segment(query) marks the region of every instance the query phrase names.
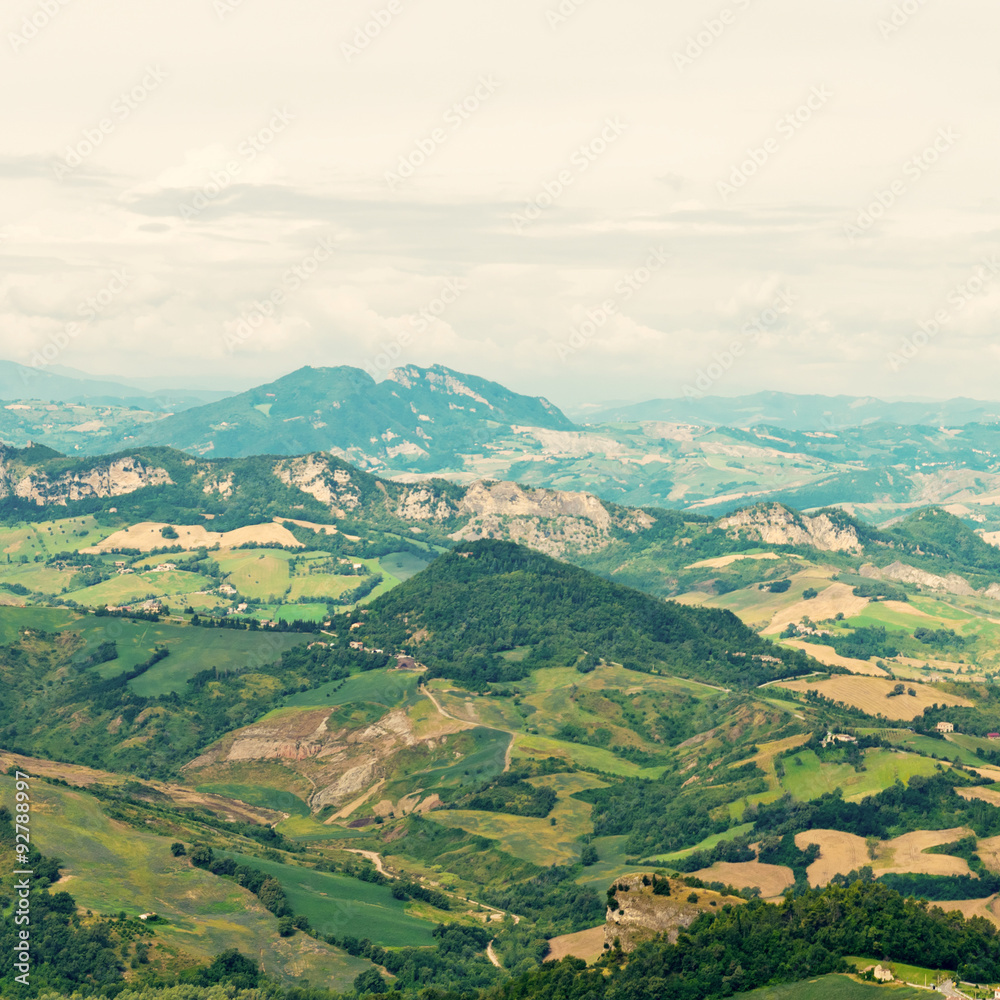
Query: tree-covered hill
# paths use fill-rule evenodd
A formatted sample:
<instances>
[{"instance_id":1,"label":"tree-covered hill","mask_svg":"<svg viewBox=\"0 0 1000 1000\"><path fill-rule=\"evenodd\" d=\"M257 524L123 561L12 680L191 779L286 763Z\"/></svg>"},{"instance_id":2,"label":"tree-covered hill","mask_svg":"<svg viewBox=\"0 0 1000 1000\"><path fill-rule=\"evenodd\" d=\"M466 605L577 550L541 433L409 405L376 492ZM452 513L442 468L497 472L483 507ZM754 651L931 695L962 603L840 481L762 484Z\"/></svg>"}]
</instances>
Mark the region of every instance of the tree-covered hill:
<instances>
[{"instance_id":1,"label":"tree-covered hill","mask_svg":"<svg viewBox=\"0 0 1000 1000\"><path fill-rule=\"evenodd\" d=\"M811 672L815 663L802 653L774 647L727 611L689 607L655 598L513 543L483 540L463 547L431 564L425 571L378 600L356 620L364 623L356 630L371 646L409 646L435 675L451 677L474 686L523 678L535 667L574 666L585 672L602 660L646 672L668 673L735 687L756 686L766 681Z\"/></svg>"}]
</instances>

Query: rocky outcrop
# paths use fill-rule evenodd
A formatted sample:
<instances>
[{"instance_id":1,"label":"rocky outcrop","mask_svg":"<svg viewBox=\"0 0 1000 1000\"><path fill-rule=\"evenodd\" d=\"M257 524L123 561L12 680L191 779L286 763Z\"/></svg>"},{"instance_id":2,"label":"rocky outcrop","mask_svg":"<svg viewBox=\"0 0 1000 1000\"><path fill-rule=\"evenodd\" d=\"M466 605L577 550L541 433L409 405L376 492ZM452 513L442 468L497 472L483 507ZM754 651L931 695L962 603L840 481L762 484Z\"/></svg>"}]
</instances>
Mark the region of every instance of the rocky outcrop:
<instances>
[{"instance_id":1,"label":"rocky outcrop","mask_svg":"<svg viewBox=\"0 0 1000 1000\"><path fill-rule=\"evenodd\" d=\"M969 584L967 580L956 574L949 574L945 576L936 575L901 562L897 560L885 567L880 568L870 563L863 564L859 570L859 575L869 578L886 580L912 584L961 596L983 596L996 599L1000 596L1000 585L992 584L985 591L978 591Z\"/></svg>"},{"instance_id":2,"label":"rocky outcrop","mask_svg":"<svg viewBox=\"0 0 1000 1000\"><path fill-rule=\"evenodd\" d=\"M827 513L811 516L799 514L780 504L774 503L760 505L740 511L719 521L719 527L734 537L740 537L775 545L808 546L822 551L859 553L863 551L863 544L853 526L836 523Z\"/></svg>"},{"instance_id":3,"label":"rocky outcrop","mask_svg":"<svg viewBox=\"0 0 1000 1000\"><path fill-rule=\"evenodd\" d=\"M739 897L724 896L711 890L700 889L694 890L679 880L656 877L660 882L669 882L670 892L662 895L654 893L653 875L638 873L619 878L611 885L615 890L613 897L609 888L609 904L606 917L605 940L608 949L629 953L640 943L664 934L669 943L676 943L681 930L688 927L706 910L728 904L741 904L746 901ZM688 900L693 891L698 902Z\"/></svg>"},{"instance_id":4,"label":"rocky outcrop","mask_svg":"<svg viewBox=\"0 0 1000 1000\"><path fill-rule=\"evenodd\" d=\"M956 574L948 574L948 576L939 576L903 563L898 560L882 568L866 563L859 570L859 575L869 578L882 579L912 584L968 596L974 595L975 591L964 578Z\"/></svg>"},{"instance_id":5,"label":"rocky outcrop","mask_svg":"<svg viewBox=\"0 0 1000 1000\"><path fill-rule=\"evenodd\" d=\"M650 527L655 521L641 510L621 511L615 517L602 501L590 494L542 489L529 489L510 482L491 483L479 482L469 487L458 508L460 514L468 518L467 524L450 536L457 541L472 541L484 538L507 540L523 544L553 557L564 557L570 552L584 554L600 550L610 544L616 529L634 532Z\"/></svg>"},{"instance_id":6,"label":"rocky outcrop","mask_svg":"<svg viewBox=\"0 0 1000 1000\"><path fill-rule=\"evenodd\" d=\"M34 469L19 473L5 463L0 469L0 494L31 501L39 506L67 504L74 501L93 498L107 498L126 495L145 488L172 484L172 480L168 472L137 457L123 457L110 460L98 460L88 468L51 475L42 470Z\"/></svg>"}]
</instances>

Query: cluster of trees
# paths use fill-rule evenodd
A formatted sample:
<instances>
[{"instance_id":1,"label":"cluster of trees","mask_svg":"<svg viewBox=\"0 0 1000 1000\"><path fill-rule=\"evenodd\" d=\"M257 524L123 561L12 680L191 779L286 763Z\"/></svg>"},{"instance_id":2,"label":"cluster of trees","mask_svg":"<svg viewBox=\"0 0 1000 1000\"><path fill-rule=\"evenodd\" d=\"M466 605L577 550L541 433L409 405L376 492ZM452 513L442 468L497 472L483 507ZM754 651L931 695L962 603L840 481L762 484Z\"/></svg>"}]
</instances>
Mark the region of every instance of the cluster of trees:
<instances>
[{"instance_id":1,"label":"cluster of trees","mask_svg":"<svg viewBox=\"0 0 1000 1000\"><path fill-rule=\"evenodd\" d=\"M431 675L451 677L479 690L489 683L518 681L540 666L574 666L587 653L643 672L663 671L745 689L769 680L810 672L815 666L803 652L777 648L751 630L729 611L684 606L661 601L517 545L496 541L478 541L436 561L422 573L379 598L371 607L362 632L370 646L404 648L411 634L422 628L431 634L420 646L420 657L431 669ZM752 658L752 653L777 655L781 663L766 663ZM526 654L515 662L500 655L515 648ZM749 655L734 661L727 655L734 650Z\"/></svg>"},{"instance_id":2,"label":"cluster of trees","mask_svg":"<svg viewBox=\"0 0 1000 1000\"><path fill-rule=\"evenodd\" d=\"M548 786L535 786L524 780L525 772L511 771L498 776L493 782L487 782L471 793L453 803L453 808L498 812L527 817L546 818L557 802L556 792Z\"/></svg>"}]
</instances>

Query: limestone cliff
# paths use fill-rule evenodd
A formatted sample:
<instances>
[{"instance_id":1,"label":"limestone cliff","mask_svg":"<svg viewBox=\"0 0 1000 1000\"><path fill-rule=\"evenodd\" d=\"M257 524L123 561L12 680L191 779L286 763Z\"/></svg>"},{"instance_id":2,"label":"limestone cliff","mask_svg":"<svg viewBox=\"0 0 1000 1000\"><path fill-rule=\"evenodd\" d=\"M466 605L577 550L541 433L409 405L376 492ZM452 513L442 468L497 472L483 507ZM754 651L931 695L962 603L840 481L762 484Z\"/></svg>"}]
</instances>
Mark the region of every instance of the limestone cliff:
<instances>
[{"instance_id":1,"label":"limestone cliff","mask_svg":"<svg viewBox=\"0 0 1000 1000\"><path fill-rule=\"evenodd\" d=\"M0 496L12 496L33 502L39 506L54 505L65 505L70 502L96 497L107 498L125 495L147 487L168 485L173 482L167 471L138 457L118 457L113 459L96 459L89 467L52 474L38 468L19 469L5 460L0 461Z\"/></svg>"},{"instance_id":2,"label":"limestone cliff","mask_svg":"<svg viewBox=\"0 0 1000 1000\"><path fill-rule=\"evenodd\" d=\"M854 528L848 524L838 524L827 514L811 516L800 514L780 504L772 503L760 505L740 511L719 521L719 527L727 531L732 537L741 537L775 545L809 546L822 551L861 553L864 545Z\"/></svg>"}]
</instances>

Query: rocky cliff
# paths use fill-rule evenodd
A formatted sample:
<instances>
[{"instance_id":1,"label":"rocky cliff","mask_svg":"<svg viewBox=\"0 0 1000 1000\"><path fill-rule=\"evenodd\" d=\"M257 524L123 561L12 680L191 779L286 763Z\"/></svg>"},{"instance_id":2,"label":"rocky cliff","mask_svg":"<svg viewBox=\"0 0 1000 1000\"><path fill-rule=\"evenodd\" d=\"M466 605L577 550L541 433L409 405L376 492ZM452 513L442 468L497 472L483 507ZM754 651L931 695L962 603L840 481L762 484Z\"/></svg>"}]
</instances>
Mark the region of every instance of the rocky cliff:
<instances>
[{"instance_id":1,"label":"rocky cliff","mask_svg":"<svg viewBox=\"0 0 1000 1000\"><path fill-rule=\"evenodd\" d=\"M780 504L773 503L760 505L740 511L719 521L719 526L734 537L740 537L775 545L808 546L822 551L859 553L863 551L863 544L855 529L848 524L837 524L828 514L820 514L812 517L798 513Z\"/></svg>"},{"instance_id":2,"label":"rocky cliff","mask_svg":"<svg viewBox=\"0 0 1000 1000\"><path fill-rule=\"evenodd\" d=\"M681 930L691 925L702 912L728 904L739 905L746 901L741 897L726 896L712 890L692 889L680 880L655 876L660 883L669 883L669 894L654 894L654 876L647 873L638 873L618 878L608 890L609 903L605 927L605 940L609 949L630 952L640 943L663 934L670 943L675 943Z\"/></svg>"}]
</instances>

